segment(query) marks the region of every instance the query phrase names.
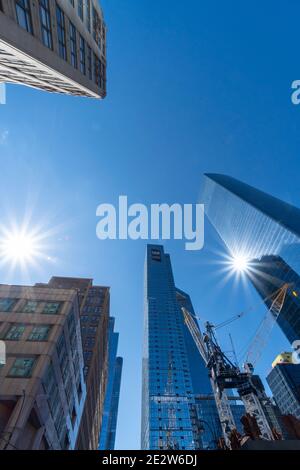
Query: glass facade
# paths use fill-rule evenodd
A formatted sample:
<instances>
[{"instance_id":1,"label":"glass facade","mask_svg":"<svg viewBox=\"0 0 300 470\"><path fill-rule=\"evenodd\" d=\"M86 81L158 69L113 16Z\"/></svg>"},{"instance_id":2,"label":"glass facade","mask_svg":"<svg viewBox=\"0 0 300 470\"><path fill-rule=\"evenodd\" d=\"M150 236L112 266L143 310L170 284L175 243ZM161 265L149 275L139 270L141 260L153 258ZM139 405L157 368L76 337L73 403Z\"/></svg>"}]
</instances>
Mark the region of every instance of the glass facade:
<instances>
[{"instance_id":1,"label":"glass facade","mask_svg":"<svg viewBox=\"0 0 300 470\"><path fill-rule=\"evenodd\" d=\"M211 396L212 392L206 367L184 322L181 306L185 306L193 313L191 301L188 295L181 290L176 288L173 277L170 256L165 254L162 246L148 244L145 265L145 295L143 371L142 415L142 428L141 437L143 449L198 449L203 448L203 425L198 421L199 409L205 409L208 404L208 399L197 405L195 395ZM209 435L210 430L205 428L205 436ZM208 406L214 406L211 399Z\"/></svg>"},{"instance_id":2,"label":"glass facade","mask_svg":"<svg viewBox=\"0 0 300 470\"><path fill-rule=\"evenodd\" d=\"M277 319L278 324L288 340L292 343L300 338L300 276L279 256L270 256L262 256L259 260L255 260L251 262L251 270L249 270L248 276L259 294L262 298L269 309L272 303L272 293L276 292L282 286L287 283L291 285L291 289L287 290L283 306L280 314Z\"/></svg>"},{"instance_id":3,"label":"glass facade","mask_svg":"<svg viewBox=\"0 0 300 470\"><path fill-rule=\"evenodd\" d=\"M269 385L279 409L283 415L292 415L299 419L300 419L300 364L288 364L284 363L282 364L277 364L267 376L267 381Z\"/></svg>"},{"instance_id":4,"label":"glass facade","mask_svg":"<svg viewBox=\"0 0 300 470\"><path fill-rule=\"evenodd\" d=\"M122 358L117 357L117 353L119 334L114 331L115 318L110 318L109 333L109 353L108 376L108 381L105 398L103 418L100 436L99 445L99 450L114 450L115 444L117 421L119 401L123 360Z\"/></svg>"},{"instance_id":5,"label":"glass facade","mask_svg":"<svg viewBox=\"0 0 300 470\"><path fill-rule=\"evenodd\" d=\"M203 198L206 214L228 249L230 256L245 258L248 263L247 276L263 298L274 293L286 282L294 282L296 287L299 286L300 260L300 209L293 206L248 185L228 176L215 174L207 174L205 184ZM278 323L290 342L300 337L299 299L292 288L287 294L285 303L278 319ZM271 304L270 300L266 303L269 308Z\"/></svg>"}]
</instances>

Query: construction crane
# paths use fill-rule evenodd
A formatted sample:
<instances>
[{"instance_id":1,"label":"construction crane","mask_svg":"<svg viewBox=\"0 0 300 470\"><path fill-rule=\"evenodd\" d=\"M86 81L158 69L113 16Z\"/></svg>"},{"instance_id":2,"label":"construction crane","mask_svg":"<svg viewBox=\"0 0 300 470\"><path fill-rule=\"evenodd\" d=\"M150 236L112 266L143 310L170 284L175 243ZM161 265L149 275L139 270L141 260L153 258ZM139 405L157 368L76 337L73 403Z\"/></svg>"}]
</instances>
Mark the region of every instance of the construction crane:
<instances>
[{"instance_id":1,"label":"construction crane","mask_svg":"<svg viewBox=\"0 0 300 470\"><path fill-rule=\"evenodd\" d=\"M217 341L215 334L215 330L227 325L242 317L245 313L241 313L215 326L206 321L206 333L202 335L200 328L188 310L182 307L182 310L186 324L203 359L209 371L212 387L226 445L230 448L231 445L230 436L236 428L226 391L226 389L236 389L244 404L246 412L256 419L262 439L273 440L273 435L265 415L262 405L266 397L262 396L261 392L257 390L252 380L254 366L261 355L270 333L282 310L288 289L292 288L292 284L285 283L282 287L263 300L272 300L271 305L254 338L249 349L243 371L240 370L237 364L233 364L221 349ZM297 292L292 291L293 296L298 296Z\"/></svg>"},{"instance_id":2,"label":"construction crane","mask_svg":"<svg viewBox=\"0 0 300 470\"><path fill-rule=\"evenodd\" d=\"M259 394L252 382L253 369L250 364L247 370L241 371L235 363L234 365L221 349L217 341L214 331L214 327L211 323L206 322L206 331L203 336L198 325L188 310L183 307L182 310L186 324L203 359L208 369L214 396L220 420L224 438L227 447L231 449L231 435L236 429L235 423L226 391L228 389L236 389L244 404L246 412L256 419L262 439L273 440L273 435L266 418L259 398Z\"/></svg>"},{"instance_id":3,"label":"construction crane","mask_svg":"<svg viewBox=\"0 0 300 470\"><path fill-rule=\"evenodd\" d=\"M269 338L273 327L278 319L283 307L286 297L287 292L290 288L292 293L296 298L298 296L297 292L292 289L293 284L289 283L284 283L280 288L270 295L264 299L264 301L271 300L272 302L255 335L250 345L246 354L246 363L251 363L254 368L260 358Z\"/></svg>"}]
</instances>

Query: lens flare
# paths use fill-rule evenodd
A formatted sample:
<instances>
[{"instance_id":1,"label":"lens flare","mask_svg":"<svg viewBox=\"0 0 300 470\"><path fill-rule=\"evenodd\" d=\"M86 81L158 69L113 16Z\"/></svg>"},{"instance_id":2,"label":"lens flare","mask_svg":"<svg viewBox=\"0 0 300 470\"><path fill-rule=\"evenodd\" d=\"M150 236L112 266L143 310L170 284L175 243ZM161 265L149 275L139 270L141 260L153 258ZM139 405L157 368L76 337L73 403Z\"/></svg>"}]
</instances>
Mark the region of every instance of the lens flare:
<instances>
[{"instance_id":1,"label":"lens flare","mask_svg":"<svg viewBox=\"0 0 300 470\"><path fill-rule=\"evenodd\" d=\"M240 273L247 271L249 267L249 263L248 259L245 256L239 255L238 256L234 256L232 259L232 269Z\"/></svg>"},{"instance_id":2,"label":"lens flare","mask_svg":"<svg viewBox=\"0 0 300 470\"><path fill-rule=\"evenodd\" d=\"M31 235L24 233L25 234L19 233L21 234L9 234L1 243L1 255L8 260L11 260L16 262L21 261L29 261L35 256L37 248L37 243L35 239Z\"/></svg>"},{"instance_id":3,"label":"lens flare","mask_svg":"<svg viewBox=\"0 0 300 470\"><path fill-rule=\"evenodd\" d=\"M23 267L28 266L37 262L39 258L43 258L44 256L42 244L42 235L36 230L30 230L26 227L16 227L15 225L13 229L3 228L0 237L0 263L9 265L11 267L20 265Z\"/></svg>"}]
</instances>

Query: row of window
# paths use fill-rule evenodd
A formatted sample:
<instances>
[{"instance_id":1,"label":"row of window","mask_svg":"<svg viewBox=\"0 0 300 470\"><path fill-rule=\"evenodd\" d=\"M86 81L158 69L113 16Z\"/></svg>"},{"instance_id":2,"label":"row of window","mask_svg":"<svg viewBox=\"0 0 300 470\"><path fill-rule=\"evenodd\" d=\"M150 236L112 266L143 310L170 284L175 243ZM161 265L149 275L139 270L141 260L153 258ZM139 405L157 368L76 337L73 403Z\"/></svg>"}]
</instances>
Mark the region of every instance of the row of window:
<instances>
[{"instance_id":1,"label":"row of window","mask_svg":"<svg viewBox=\"0 0 300 470\"><path fill-rule=\"evenodd\" d=\"M44 45L50 49L53 49L53 44L50 5L49 0L39 0L39 8L42 40ZM67 60L66 33L66 25L65 14L58 4L56 4L57 35L59 55L65 60ZM33 35L33 26L29 0L15 0L18 25ZM79 34L80 66L81 71L85 76L88 68L88 76L92 80L92 51L90 46L86 46L84 38ZM70 48L70 56L72 65L76 68L78 67L77 60L77 32L75 27L71 21L69 22ZM98 40L99 33L97 31L101 22L98 14L95 10L98 20L94 20L94 39L101 49L101 41ZM78 8L78 14L83 21L83 4L79 1ZM86 65L86 55L88 64ZM95 82L97 76L95 73Z\"/></svg>"},{"instance_id":2,"label":"row of window","mask_svg":"<svg viewBox=\"0 0 300 470\"><path fill-rule=\"evenodd\" d=\"M21 307L16 310L20 313L24 313L33 314L37 312L44 314L54 315L58 314L62 306L62 302L52 302L33 300L27 300L24 305L20 306ZM21 299L15 298L0 298L0 312L8 313L12 311L16 305Z\"/></svg>"},{"instance_id":3,"label":"row of window","mask_svg":"<svg viewBox=\"0 0 300 470\"><path fill-rule=\"evenodd\" d=\"M79 63L78 65L77 44L77 30L73 23L69 21L70 54L70 60L73 67L80 70L82 74L87 76L92 81L94 75L94 81L99 88L105 88L105 66L95 53L92 52L92 48L88 45L83 37L79 33ZM57 29L59 50L59 54L63 60L67 60L66 29L65 14L57 4L56 8L57 20Z\"/></svg>"},{"instance_id":4,"label":"row of window","mask_svg":"<svg viewBox=\"0 0 300 470\"><path fill-rule=\"evenodd\" d=\"M45 341L48 339L51 328L51 325L34 325L26 341ZM15 324L10 326L7 332L3 336L2 334L2 339L7 340L14 341L18 341L22 339L25 330L28 325L22 324Z\"/></svg>"}]
</instances>

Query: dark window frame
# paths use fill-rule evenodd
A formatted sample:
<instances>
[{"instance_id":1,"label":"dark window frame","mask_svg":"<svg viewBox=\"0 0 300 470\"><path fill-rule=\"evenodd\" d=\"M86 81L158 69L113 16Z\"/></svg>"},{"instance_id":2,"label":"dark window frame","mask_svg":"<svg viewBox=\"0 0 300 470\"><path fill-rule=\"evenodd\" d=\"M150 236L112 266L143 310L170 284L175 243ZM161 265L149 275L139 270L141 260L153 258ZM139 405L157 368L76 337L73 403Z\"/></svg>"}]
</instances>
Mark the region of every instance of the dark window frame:
<instances>
[{"instance_id":1,"label":"dark window frame","mask_svg":"<svg viewBox=\"0 0 300 470\"><path fill-rule=\"evenodd\" d=\"M66 27L65 14L64 12L56 2L56 11L57 31L57 35L59 50L59 54L62 59L66 61L67 61L67 55L66 34Z\"/></svg>"},{"instance_id":2,"label":"dark window frame","mask_svg":"<svg viewBox=\"0 0 300 470\"><path fill-rule=\"evenodd\" d=\"M19 26L28 32L33 35L33 26L30 2L29 0L15 0L15 8L17 20ZM19 15L23 15L23 19L21 16ZM21 21L24 20L24 23Z\"/></svg>"},{"instance_id":3,"label":"dark window frame","mask_svg":"<svg viewBox=\"0 0 300 470\"><path fill-rule=\"evenodd\" d=\"M51 16L50 5L49 0L39 0L39 6L40 20L41 26L42 40L44 45L50 49L53 50L53 42L52 33Z\"/></svg>"}]
</instances>

